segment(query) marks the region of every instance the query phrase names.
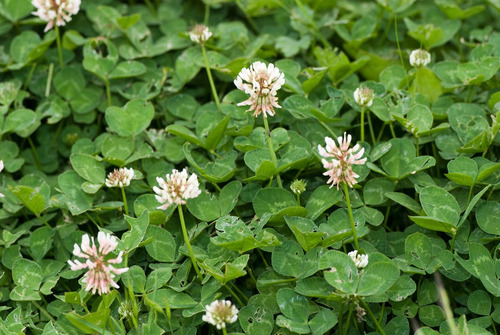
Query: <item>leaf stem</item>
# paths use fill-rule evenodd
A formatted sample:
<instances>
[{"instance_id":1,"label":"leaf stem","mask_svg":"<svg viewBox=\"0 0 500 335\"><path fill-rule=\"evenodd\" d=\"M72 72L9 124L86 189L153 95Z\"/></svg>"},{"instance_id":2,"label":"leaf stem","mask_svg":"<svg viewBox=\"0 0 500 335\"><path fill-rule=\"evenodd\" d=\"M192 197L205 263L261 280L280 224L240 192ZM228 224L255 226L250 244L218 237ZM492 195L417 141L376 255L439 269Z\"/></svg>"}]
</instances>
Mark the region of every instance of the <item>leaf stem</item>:
<instances>
[{"instance_id":1,"label":"leaf stem","mask_svg":"<svg viewBox=\"0 0 500 335\"><path fill-rule=\"evenodd\" d=\"M344 188L344 192L348 209L349 216L350 220L353 237L356 250L359 250L359 246L358 242L357 237L352 209L350 199L348 187L347 183L343 183Z\"/></svg>"},{"instance_id":2,"label":"leaf stem","mask_svg":"<svg viewBox=\"0 0 500 335\"><path fill-rule=\"evenodd\" d=\"M105 81L104 82L106 90L107 102L107 106L110 107L112 103L111 100L111 96L109 80L107 78L103 80Z\"/></svg>"},{"instance_id":3,"label":"leaf stem","mask_svg":"<svg viewBox=\"0 0 500 335\"><path fill-rule=\"evenodd\" d=\"M121 189L122 197L123 198L125 214L128 216L129 216L129 212L128 207L126 195L123 187L119 188Z\"/></svg>"},{"instance_id":4,"label":"leaf stem","mask_svg":"<svg viewBox=\"0 0 500 335\"><path fill-rule=\"evenodd\" d=\"M269 127L267 117L263 116L264 124L266 132L268 145L272 161L275 167L276 170L277 168L277 159L273 148L271 136L269 129ZM277 173L276 176L277 181L280 188L283 188L281 179L279 173Z\"/></svg>"},{"instance_id":5,"label":"leaf stem","mask_svg":"<svg viewBox=\"0 0 500 335\"><path fill-rule=\"evenodd\" d=\"M350 305L348 314L345 327L343 334L346 335L348 331L351 317L352 315L353 307L353 303L351 302L348 304Z\"/></svg>"},{"instance_id":6,"label":"leaf stem","mask_svg":"<svg viewBox=\"0 0 500 335\"><path fill-rule=\"evenodd\" d=\"M244 306L243 302L241 300L238 296L229 286L230 285L225 284L224 286L229 292L238 303L240 306Z\"/></svg>"},{"instance_id":7,"label":"leaf stem","mask_svg":"<svg viewBox=\"0 0 500 335\"><path fill-rule=\"evenodd\" d=\"M366 114L368 122L370 134L373 146L374 145L376 144L376 140L374 131L371 119L370 113L369 109Z\"/></svg>"},{"instance_id":8,"label":"leaf stem","mask_svg":"<svg viewBox=\"0 0 500 335\"><path fill-rule=\"evenodd\" d=\"M360 121L361 133L361 141L364 142L365 135L364 128L364 117L365 109L363 105L361 108L361 117Z\"/></svg>"},{"instance_id":9,"label":"leaf stem","mask_svg":"<svg viewBox=\"0 0 500 335\"><path fill-rule=\"evenodd\" d=\"M184 239L194 268L200 281L203 281L203 277L200 272L197 262L188 237L183 213L182 208L183 207L179 204L177 207L181 223L181 226L183 234Z\"/></svg>"},{"instance_id":10,"label":"leaf stem","mask_svg":"<svg viewBox=\"0 0 500 335\"><path fill-rule=\"evenodd\" d=\"M41 172L42 170L42 166L40 162L38 154L35 146L30 136L27 137L27 138L35 161L35 163L37 167Z\"/></svg>"},{"instance_id":11,"label":"leaf stem","mask_svg":"<svg viewBox=\"0 0 500 335\"><path fill-rule=\"evenodd\" d=\"M206 70L209 81L211 88L212 94L217 107L217 109L220 113L221 111L220 103L219 99L215 85L213 79L211 72L207 55L204 44L201 44L202 51L205 63Z\"/></svg>"},{"instance_id":12,"label":"leaf stem","mask_svg":"<svg viewBox=\"0 0 500 335\"><path fill-rule=\"evenodd\" d=\"M359 300L363 306L367 311L369 315L372 319L378 331L381 335L385 335L385 333L377 319L371 310L368 305L363 299L359 299Z\"/></svg>"},{"instance_id":13,"label":"leaf stem","mask_svg":"<svg viewBox=\"0 0 500 335\"><path fill-rule=\"evenodd\" d=\"M51 84L53 73L54 64L52 62L49 66L49 70L47 80L45 92L45 97L49 97L51 88Z\"/></svg>"},{"instance_id":14,"label":"leaf stem","mask_svg":"<svg viewBox=\"0 0 500 335\"><path fill-rule=\"evenodd\" d=\"M59 62L61 69L64 67L62 52L62 48L60 34L59 26L56 23L55 25L56 39L58 54Z\"/></svg>"},{"instance_id":15,"label":"leaf stem","mask_svg":"<svg viewBox=\"0 0 500 335\"><path fill-rule=\"evenodd\" d=\"M56 321L48 311L34 300L30 301L35 305L35 307L39 309L42 314L43 314L49 319L53 322L55 323Z\"/></svg>"}]
</instances>

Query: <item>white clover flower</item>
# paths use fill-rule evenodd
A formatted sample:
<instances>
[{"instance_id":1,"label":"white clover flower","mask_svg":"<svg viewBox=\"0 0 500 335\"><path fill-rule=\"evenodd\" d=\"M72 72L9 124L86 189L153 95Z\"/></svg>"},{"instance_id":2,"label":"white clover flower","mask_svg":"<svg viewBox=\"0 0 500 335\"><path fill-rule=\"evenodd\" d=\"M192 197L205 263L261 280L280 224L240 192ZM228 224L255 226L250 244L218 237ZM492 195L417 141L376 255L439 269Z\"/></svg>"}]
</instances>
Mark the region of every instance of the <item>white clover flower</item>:
<instances>
[{"instance_id":1,"label":"white clover flower","mask_svg":"<svg viewBox=\"0 0 500 335\"><path fill-rule=\"evenodd\" d=\"M106 178L105 183L107 187L118 187L122 188L130 185L131 180L134 178L134 171L131 167L130 169L125 168L121 168L119 169L114 169L114 171L108 174L108 178Z\"/></svg>"},{"instance_id":2,"label":"white clover flower","mask_svg":"<svg viewBox=\"0 0 500 335\"><path fill-rule=\"evenodd\" d=\"M360 269L366 267L368 264L368 255L364 254L358 254L358 250L354 250L348 253L348 254L354 262L358 269Z\"/></svg>"},{"instance_id":3,"label":"white clover flower","mask_svg":"<svg viewBox=\"0 0 500 335\"><path fill-rule=\"evenodd\" d=\"M217 300L206 306L206 314L202 316L202 320L211 324L215 326L219 329L226 328L226 324L234 323L238 317L238 310L230 301L226 300Z\"/></svg>"},{"instance_id":4,"label":"white clover flower","mask_svg":"<svg viewBox=\"0 0 500 335\"><path fill-rule=\"evenodd\" d=\"M108 254L116 249L118 243L115 237L100 231L98 234L99 249L97 249L93 236L92 239L92 247L90 244L90 239L88 234L82 235L82 240L81 247L75 243L73 253L77 257L85 258L87 260L82 264L77 258L73 263L70 259L67 263L71 266L71 270L76 271L83 269L88 269L82 281L86 283L85 290L88 291L92 290L92 295L97 291L99 295L110 292L110 286L119 288L118 284L113 279L114 277L128 271L128 267L120 269L114 268L112 264L117 264L122 262L122 251L116 258L110 259L105 258Z\"/></svg>"},{"instance_id":5,"label":"white clover flower","mask_svg":"<svg viewBox=\"0 0 500 335\"><path fill-rule=\"evenodd\" d=\"M71 21L71 16L78 13L80 8L81 0L32 0L32 4L36 7L37 11L31 13L32 14L47 22L48 22L44 30L46 32L54 27L54 23L58 26L64 26L66 23Z\"/></svg>"},{"instance_id":6,"label":"white clover flower","mask_svg":"<svg viewBox=\"0 0 500 335\"><path fill-rule=\"evenodd\" d=\"M208 39L212 36L212 32L204 25L198 24L193 27L193 28L189 33L190 39L194 42L200 44L205 44Z\"/></svg>"},{"instance_id":7,"label":"white clover flower","mask_svg":"<svg viewBox=\"0 0 500 335\"><path fill-rule=\"evenodd\" d=\"M0 172L4 169L4 165L3 160L0 160ZM0 192L0 197L5 197L5 195L1 193Z\"/></svg>"},{"instance_id":8,"label":"white clover flower","mask_svg":"<svg viewBox=\"0 0 500 335\"><path fill-rule=\"evenodd\" d=\"M296 179L291 183L290 188L295 195L299 195L305 191L307 183L302 179L298 180Z\"/></svg>"},{"instance_id":9,"label":"white clover flower","mask_svg":"<svg viewBox=\"0 0 500 335\"><path fill-rule=\"evenodd\" d=\"M196 174L192 174L188 180L188 173L186 167L180 172L174 168L171 174L167 174L165 179L158 177L156 179L160 187L153 187L154 192L156 193L155 197L162 205L156 208L161 209L166 209L173 204L181 205L186 204L186 200L190 198L196 198L201 192Z\"/></svg>"},{"instance_id":10,"label":"white clover flower","mask_svg":"<svg viewBox=\"0 0 500 335\"><path fill-rule=\"evenodd\" d=\"M321 156L323 157L322 162L325 169L329 170L322 175L331 177L326 184L332 183L331 187L336 184L338 189L341 182L345 183L352 188L357 182L356 180L359 176L352 169L352 164L361 165L365 163L367 159L365 158L361 158L364 153L364 149L358 143L352 148L350 148L351 136L344 133L344 137L338 137L339 148L336 144L334 140L329 137L325 137L326 147L324 148L320 145L318 145L318 149Z\"/></svg>"},{"instance_id":11,"label":"white clover flower","mask_svg":"<svg viewBox=\"0 0 500 335\"><path fill-rule=\"evenodd\" d=\"M281 106L277 104L278 99L276 96L277 92L285 82L284 74L280 72L280 70L271 63L267 66L262 62L257 61L252 64L249 69L245 68L242 69L234 81L235 86L239 89L250 95L248 99L236 105L240 106L249 105L250 107L249 111L254 111L253 116L256 117L262 113L265 118L268 114L271 116L275 115L274 107L281 108Z\"/></svg>"},{"instance_id":12,"label":"white clover flower","mask_svg":"<svg viewBox=\"0 0 500 335\"><path fill-rule=\"evenodd\" d=\"M429 64L431 60L431 57L430 53L425 50L421 49L416 49L411 52L409 59L411 66L415 67L416 68L424 67Z\"/></svg>"},{"instance_id":13,"label":"white clover flower","mask_svg":"<svg viewBox=\"0 0 500 335\"><path fill-rule=\"evenodd\" d=\"M369 107L372 105L374 97L374 93L372 89L367 88L363 87L360 87L355 90L354 94L354 98L356 102L359 106L365 107Z\"/></svg>"}]
</instances>

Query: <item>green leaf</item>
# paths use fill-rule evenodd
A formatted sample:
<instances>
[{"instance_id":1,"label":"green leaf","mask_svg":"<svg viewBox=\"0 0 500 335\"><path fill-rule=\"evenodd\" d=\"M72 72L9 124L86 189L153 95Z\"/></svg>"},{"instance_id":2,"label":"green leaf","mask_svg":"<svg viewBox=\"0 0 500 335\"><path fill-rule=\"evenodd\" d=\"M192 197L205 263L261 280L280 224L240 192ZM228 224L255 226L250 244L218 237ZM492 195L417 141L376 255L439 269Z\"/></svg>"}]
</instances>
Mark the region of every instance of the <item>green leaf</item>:
<instances>
[{"instance_id":1,"label":"green leaf","mask_svg":"<svg viewBox=\"0 0 500 335\"><path fill-rule=\"evenodd\" d=\"M309 304L307 298L304 297L298 294L293 290L288 288L282 288L277 292L276 297L276 301L280 309L284 316L292 320L304 323L307 323L309 314Z\"/></svg>"},{"instance_id":2,"label":"green leaf","mask_svg":"<svg viewBox=\"0 0 500 335\"><path fill-rule=\"evenodd\" d=\"M242 185L241 182L235 180L225 185L220 192L219 197L220 216L224 216L229 214L233 210L237 203L239 198L240 193L242 189Z\"/></svg>"},{"instance_id":3,"label":"green leaf","mask_svg":"<svg viewBox=\"0 0 500 335\"><path fill-rule=\"evenodd\" d=\"M73 311L69 313L65 314L65 316L73 325L87 334L99 333L103 335L112 335L112 333L104 329L103 328L110 316L110 311L107 307L106 309L100 309L98 312L90 313L82 317Z\"/></svg>"},{"instance_id":4,"label":"green leaf","mask_svg":"<svg viewBox=\"0 0 500 335\"><path fill-rule=\"evenodd\" d=\"M471 312L480 315L486 316L490 315L491 307L491 300L489 295L485 291L481 290L477 290L470 294L467 300L467 306Z\"/></svg>"},{"instance_id":5,"label":"green leaf","mask_svg":"<svg viewBox=\"0 0 500 335\"><path fill-rule=\"evenodd\" d=\"M70 156L70 160L73 167L76 172L83 178L94 184L103 184L106 176L105 171L104 165L93 156L87 154L75 153Z\"/></svg>"},{"instance_id":6,"label":"green leaf","mask_svg":"<svg viewBox=\"0 0 500 335\"><path fill-rule=\"evenodd\" d=\"M15 261L12 268L12 278L15 284L19 286L33 290L38 290L42 282L42 274L43 272L41 266L34 262L26 259L20 259Z\"/></svg>"},{"instance_id":7,"label":"green leaf","mask_svg":"<svg viewBox=\"0 0 500 335\"><path fill-rule=\"evenodd\" d=\"M373 178L367 182L363 188L363 197L366 205L379 205L387 201L385 194L394 190L395 186L394 182L386 178Z\"/></svg>"},{"instance_id":8,"label":"green leaf","mask_svg":"<svg viewBox=\"0 0 500 335\"><path fill-rule=\"evenodd\" d=\"M160 227L156 226L148 226L144 239L148 239L152 237L152 241L145 246L147 252L151 257L157 261L162 262L172 262L175 260L177 249L176 243L174 239L170 233L166 230Z\"/></svg>"},{"instance_id":9,"label":"green leaf","mask_svg":"<svg viewBox=\"0 0 500 335\"><path fill-rule=\"evenodd\" d=\"M357 295L364 296L380 295L386 293L396 281L399 276L399 269L395 264L389 261L375 262L369 262L369 263L360 276L357 291Z\"/></svg>"},{"instance_id":10,"label":"green leaf","mask_svg":"<svg viewBox=\"0 0 500 335\"><path fill-rule=\"evenodd\" d=\"M127 158L133 153L134 149L134 142L132 138L128 137L124 137L116 136L112 134L108 134L104 139L102 143L102 154L105 160L111 163L119 163L118 166L122 166Z\"/></svg>"},{"instance_id":11,"label":"green leaf","mask_svg":"<svg viewBox=\"0 0 500 335\"><path fill-rule=\"evenodd\" d=\"M331 188L327 185L322 185L314 190L307 202L305 207L307 211L307 218L314 221L329 208L341 200L343 196L343 193L334 188Z\"/></svg>"},{"instance_id":12,"label":"green leaf","mask_svg":"<svg viewBox=\"0 0 500 335\"><path fill-rule=\"evenodd\" d=\"M146 72L146 66L140 62L136 61L125 61L127 62L122 62L117 65L112 71L109 75L109 79L113 79L133 77L140 76Z\"/></svg>"},{"instance_id":13,"label":"green leaf","mask_svg":"<svg viewBox=\"0 0 500 335\"><path fill-rule=\"evenodd\" d=\"M409 196L403 193L395 192L389 192L385 193L386 197L407 208L414 212L414 213L419 214L421 213L422 209L419 203Z\"/></svg>"},{"instance_id":14,"label":"green leaf","mask_svg":"<svg viewBox=\"0 0 500 335\"><path fill-rule=\"evenodd\" d=\"M238 320L245 334L252 335L270 335L272 332L274 324L274 319L272 311L270 311L268 307L264 305L253 303L254 304L249 304L241 309L238 314Z\"/></svg>"},{"instance_id":15,"label":"green leaf","mask_svg":"<svg viewBox=\"0 0 500 335\"><path fill-rule=\"evenodd\" d=\"M136 293L144 293L145 291L146 276L144 271L140 266L134 265L130 267L129 266L129 270L123 274L121 278L122 282L124 282L126 286L130 288Z\"/></svg>"},{"instance_id":16,"label":"green leaf","mask_svg":"<svg viewBox=\"0 0 500 335\"><path fill-rule=\"evenodd\" d=\"M122 108L112 106L107 108L105 115L106 122L108 123L110 129L119 135L124 137L133 136L137 136L143 132L144 130L148 128L154 116L154 109L153 104L141 99L135 99L130 101Z\"/></svg>"},{"instance_id":17,"label":"green leaf","mask_svg":"<svg viewBox=\"0 0 500 335\"><path fill-rule=\"evenodd\" d=\"M85 87L86 81L80 68L75 67L67 67L58 72L54 79L54 86L57 92L65 99L69 101L73 98L78 96L82 91Z\"/></svg>"},{"instance_id":18,"label":"green leaf","mask_svg":"<svg viewBox=\"0 0 500 335\"><path fill-rule=\"evenodd\" d=\"M334 250L329 250L319 257L319 269L325 269L324 273L325 279L329 284L344 294L352 294L356 293L359 278L358 269L350 257L345 253Z\"/></svg>"},{"instance_id":19,"label":"green leaf","mask_svg":"<svg viewBox=\"0 0 500 335\"><path fill-rule=\"evenodd\" d=\"M323 238L327 234L323 232L318 232L318 228L313 221L305 218L297 217L289 217L285 216L286 223L303 249L307 252L322 242Z\"/></svg>"},{"instance_id":20,"label":"green leaf","mask_svg":"<svg viewBox=\"0 0 500 335\"><path fill-rule=\"evenodd\" d=\"M221 120L213 130L211 130L207 137L205 142L205 146L207 150L213 150L217 147L221 140L224 135L224 133L230 120L230 114L228 114Z\"/></svg>"},{"instance_id":21,"label":"green leaf","mask_svg":"<svg viewBox=\"0 0 500 335\"><path fill-rule=\"evenodd\" d=\"M12 112L8 114L3 125L2 135L11 131L24 138L28 137L30 135L40 126L40 122L35 113L31 110L22 108L23 109L17 109Z\"/></svg>"},{"instance_id":22,"label":"green leaf","mask_svg":"<svg viewBox=\"0 0 500 335\"><path fill-rule=\"evenodd\" d=\"M146 282L145 289L146 291L150 291L155 290L160 288L169 281L172 276L172 269L170 268L160 268L153 270L148 276Z\"/></svg>"},{"instance_id":23,"label":"green leaf","mask_svg":"<svg viewBox=\"0 0 500 335\"><path fill-rule=\"evenodd\" d=\"M197 217L199 219L203 221L212 221L218 219L220 215L219 201L215 195L213 195L203 192L195 198L187 200L187 207L190 213Z\"/></svg>"},{"instance_id":24,"label":"green leaf","mask_svg":"<svg viewBox=\"0 0 500 335\"><path fill-rule=\"evenodd\" d=\"M274 248L272 255L272 264L273 268L277 273L285 276L289 276L297 278L304 278L314 274L317 270L316 258L317 250L308 252L305 256L301 247L297 242L290 240L291 241L286 241L280 245Z\"/></svg>"},{"instance_id":25,"label":"green leaf","mask_svg":"<svg viewBox=\"0 0 500 335\"><path fill-rule=\"evenodd\" d=\"M126 232L122 235L121 241L119 242L120 246L120 250L122 250L127 254L136 249L143 240L148 228L149 224L149 212L146 210L141 212L140 216L138 218L134 218L129 216L125 216L125 219L130 226L130 230Z\"/></svg>"},{"instance_id":26,"label":"green leaf","mask_svg":"<svg viewBox=\"0 0 500 335\"><path fill-rule=\"evenodd\" d=\"M31 234L30 241L30 248L31 254L36 261L40 262L50 249L51 249L54 235L55 235L55 231L48 227L44 226L37 229Z\"/></svg>"},{"instance_id":27,"label":"green leaf","mask_svg":"<svg viewBox=\"0 0 500 335\"><path fill-rule=\"evenodd\" d=\"M22 0L18 1L14 0L6 0L1 2L0 3L0 14L12 22L16 22L30 14L33 8L30 0Z\"/></svg>"},{"instance_id":28,"label":"green leaf","mask_svg":"<svg viewBox=\"0 0 500 335\"><path fill-rule=\"evenodd\" d=\"M325 308L320 308L320 310L308 323L311 330L311 335L319 335L327 333L331 329L337 324L338 318L336 314L329 309Z\"/></svg>"},{"instance_id":29,"label":"green leaf","mask_svg":"<svg viewBox=\"0 0 500 335\"><path fill-rule=\"evenodd\" d=\"M18 185L13 187L9 186L10 191L23 203L25 207L37 216L44 210L45 206L45 201L42 195L35 190L29 187L25 186Z\"/></svg>"},{"instance_id":30,"label":"green leaf","mask_svg":"<svg viewBox=\"0 0 500 335\"><path fill-rule=\"evenodd\" d=\"M75 171L67 171L58 176L58 180L59 186L63 192L66 196L66 204L72 215L78 215L92 208L93 197L82 190L81 186L84 181Z\"/></svg>"},{"instance_id":31,"label":"green leaf","mask_svg":"<svg viewBox=\"0 0 500 335\"><path fill-rule=\"evenodd\" d=\"M456 233L456 229L455 225L449 223L444 221L439 220L439 219L426 216L409 216L410 219L418 225L424 228L435 231L439 231L454 234Z\"/></svg>"},{"instance_id":32,"label":"green leaf","mask_svg":"<svg viewBox=\"0 0 500 335\"><path fill-rule=\"evenodd\" d=\"M405 255L407 260L413 265L421 269L426 269L431 260L433 256L432 243L428 237L421 233L414 233L406 238L405 243Z\"/></svg>"},{"instance_id":33,"label":"green leaf","mask_svg":"<svg viewBox=\"0 0 500 335\"><path fill-rule=\"evenodd\" d=\"M425 212L428 216L448 223L454 226L457 226L460 216L460 208L457 202L453 196L445 190L436 186L426 186L420 193L420 201Z\"/></svg>"},{"instance_id":34,"label":"green leaf","mask_svg":"<svg viewBox=\"0 0 500 335\"><path fill-rule=\"evenodd\" d=\"M498 224L500 221L500 203L493 201L487 201L481 203L477 208L475 214L476 220L479 227L486 233L496 235L500 235L500 225Z\"/></svg>"},{"instance_id":35,"label":"green leaf","mask_svg":"<svg viewBox=\"0 0 500 335\"><path fill-rule=\"evenodd\" d=\"M307 214L307 210L303 207L297 206L295 196L290 192L281 188L263 188L257 192L252 202L254 210L258 217L262 217L266 212L272 215L270 222L282 222L284 215L293 216L304 216Z\"/></svg>"},{"instance_id":36,"label":"green leaf","mask_svg":"<svg viewBox=\"0 0 500 335\"><path fill-rule=\"evenodd\" d=\"M205 144L191 131L185 127L181 125L177 124L174 124L170 125L165 128L166 132L170 133L185 140L189 142L197 145L204 148Z\"/></svg>"}]
</instances>

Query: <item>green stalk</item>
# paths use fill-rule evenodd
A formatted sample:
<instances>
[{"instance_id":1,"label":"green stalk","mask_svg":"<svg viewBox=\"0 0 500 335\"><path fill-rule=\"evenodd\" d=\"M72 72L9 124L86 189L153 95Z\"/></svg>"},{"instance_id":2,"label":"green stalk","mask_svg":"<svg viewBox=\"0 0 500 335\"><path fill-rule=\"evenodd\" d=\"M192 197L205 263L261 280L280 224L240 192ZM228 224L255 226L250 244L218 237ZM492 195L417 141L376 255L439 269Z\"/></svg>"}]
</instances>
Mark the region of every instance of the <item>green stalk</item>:
<instances>
[{"instance_id":1,"label":"green stalk","mask_svg":"<svg viewBox=\"0 0 500 335\"><path fill-rule=\"evenodd\" d=\"M37 167L41 172L42 170L42 166L40 162L38 154L35 146L30 136L27 137L27 138L35 161L35 163Z\"/></svg>"},{"instance_id":2,"label":"green stalk","mask_svg":"<svg viewBox=\"0 0 500 335\"><path fill-rule=\"evenodd\" d=\"M360 301L363 306L367 311L369 315L372 319L378 331L381 335L385 335L387 333L385 333L377 319L369 307L368 304L365 303L363 299L358 300Z\"/></svg>"},{"instance_id":3,"label":"green stalk","mask_svg":"<svg viewBox=\"0 0 500 335\"><path fill-rule=\"evenodd\" d=\"M223 335L227 335L227 332L225 327L222 328Z\"/></svg>"},{"instance_id":4,"label":"green stalk","mask_svg":"<svg viewBox=\"0 0 500 335\"><path fill-rule=\"evenodd\" d=\"M210 68L204 44L201 44L202 51L205 63L206 70L209 81L211 88L212 93L214 97L214 100L216 104L218 111L221 112L220 102L213 79Z\"/></svg>"},{"instance_id":5,"label":"green stalk","mask_svg":"<svg viewBox=\"0 0 500 335\"><path fill-rule=\"evenodd\" d=\"M26 90L28 87L34 73L35 69L38 63L34 62L31 67L30 70L30 71L23 85L23 90Z\"/></svg>"},{"instance_id":6,"label":"green stalk","mask_svg":"<svg viewBox=\"0 0 500 335\"><path fill-rule=\"evenodd\" d=\"M368 110L366 114L367 114L367 118L369 127L370 134L372 142L373 145L377 144L376 143L375 135L371 119L370 115L370 111Z\"/></svg>"},{"instance_id":7,"label":"green stalk","mask_svg":"<svg viewBox=\"0 0 500 335\"><path fill-rule=\"evenodd\" d=\"M60 36L60 32L59 28L57 24L55 24L56 39L58 54L59 62L61 69L62 69L64 65L63 63L62 50L62 46Z\"/></svg>"},{"instance_id":8,"label":"green stalk","mask_svg":"<svg viewBox=\"0 0 500 335\"><path fill-rule=\"evenodd\" d=\"M365 109L363 105L361 108L361 118L360 122L361 132L361 141L364 142L364 137L365 139L364 134L365 134L364 129L364 109Z\"/></svg>"},{"instance_id":9,"label":"green stalk","mask_svg":"<svg viewBox=\"0 0 500 335\"><path fill-rule=\"evenodd\" d=\"M183 207L179 204L177 207L181 223L181 226L183 234L184 239L194 268L200 281L203 281L203 277L200 272L197 262L188 237L183 213L182 208Z\"/></svg>"},{"instance_id":10,"label":"green stalk","mask_svg":"<svg viewBox=\"0 0 500 335\"><path fill-rule=\"evenodd\" d=\"M344 192L346 199L351 226L352 231L356 250L359 250L359 246L356 233L354 220L352 210L349 194L348 185L344 182L343 184L344 188Z\"/></svg>"},{"instance_id":11,"label":"green stalk","mask_svg":"<svg viewBox=\"0 0 500 335\"><path fill-rule=\"evenodd\" d=\"M419 137L416 135L414 135L415 137L416 154L416 157L420 156L419 155Z\"/></svg>"},{"instance_id":12,"label":"green stalk","mask_svg":"<svg viewBox=\"0 0 500 335\"><path fill-rule=\"evenodd\" d=\"M123 187L119 188L121 189L122 197L123 198L125 214L128 216L129 216L129 213L127 201L125 192Z\"/></svg>"},{"instance_id":13,"label":"green stalk","mask_svg":"<svg viewBox=\"0 0 500 335\"><path fill-rule=\"evenodd\" d=\"M55 323L56 321L52 316L46 309L36 302L37 301L32 300L31 302L35 305L35 307L39 309L42 314L43 314L49 319L53 322Z\"/></svg>"},{"instance_id":14,"label":"green stalk","mask_svg":"<svg viewBox=\"0 0 500 335\"><path fill-rule=\"evenodd\" d=\"M109 80L108 79L104 79L105 87L106 87L107 103L108 107L112 106L111 105L111 96Z\"/></svg>"},{"instance_id":15,"label":"green stalk","mask_svg":"<svg viewBox=\"0 0 500 335\"><path fill-rule=\"evenodd\" d=\"M269 127L267 117L263 116L264 124L267 136L268 147L270 152L271 158L273 163L277 170L277 159L273 148L271 136L269 129ZM279 173L277 173L276 176L277 181L280 188L283 188L281 179Z\"/></svg>"},{"instance_id":16,"label":"green stalk","mask_svg":"<svg viewBox=\"0 0 500 335\"><path fill-rule=\"evenodd\" d=\"M52 62L49 66L49 71L47 79L46 87L45 92L45 97L49 97L51 88L51 83L52 79L53 71L54 66Z\"/></svg>"},{"instance_id":17,"label":"green stalk","mask_svg":"<svg viewBox=\"0 0 500 335\"><path fill-rule=\"evenodd\" d=\"M244 306L243 302L241 300L235 292L226 284L224 286L229 292L238 303L240 306Z\"/></svg>"},{"instance_id":18,"label":"green stalk","mask_svg":"<svg viewBox=\"0 0 500 335\"><path fill-rule=\"evenodd\" d=\"M345 327L343 334L346 335L348 331L349 327L350 321L351 318L354 305L351 301L348 314ZM340 329L339 330L340 332Z\"/></svg>"},{"instance_id":19,"label":"green stalk","mask_svg":"<svg viewBox=\"0 0 500 335\"><path fill-rule=\"evenodd\" d=\"M396 15L394 16L395 32L396 42L400 58L401 64L405 71L405 75L406 87L410 86L409 85L408 78L406 70L403 59L402 52L400 46L398 34L397 25L397 17Z\"/></svg>"}]
</instances>

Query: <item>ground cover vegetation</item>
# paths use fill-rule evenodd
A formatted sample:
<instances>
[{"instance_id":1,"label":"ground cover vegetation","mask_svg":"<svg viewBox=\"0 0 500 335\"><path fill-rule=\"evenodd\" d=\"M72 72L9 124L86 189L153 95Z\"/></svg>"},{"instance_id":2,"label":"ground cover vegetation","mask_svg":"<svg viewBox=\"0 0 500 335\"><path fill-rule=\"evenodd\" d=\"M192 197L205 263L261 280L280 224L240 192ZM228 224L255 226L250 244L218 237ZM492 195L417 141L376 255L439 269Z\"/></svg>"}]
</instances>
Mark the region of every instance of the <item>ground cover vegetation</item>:
<instances>
[{"instance_id":1,"label":"ground cover vegetation","mask_svg":"<svg viewBox=\"0 0 500 335\"><path fill-rule=\"evenodd\" d=\"M412 0L185 0L2 0L0 6L0 334L248 334L252 335L321 334L497 334L500 317L500 190L500 114L500 64L499 1L451 0L418 1Z\"/></svg>"}]
</instances>

